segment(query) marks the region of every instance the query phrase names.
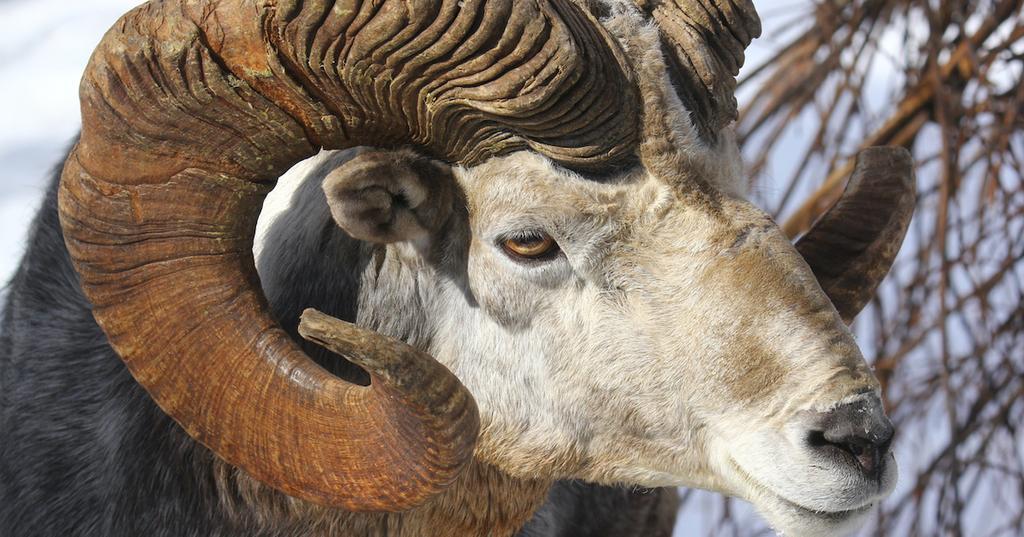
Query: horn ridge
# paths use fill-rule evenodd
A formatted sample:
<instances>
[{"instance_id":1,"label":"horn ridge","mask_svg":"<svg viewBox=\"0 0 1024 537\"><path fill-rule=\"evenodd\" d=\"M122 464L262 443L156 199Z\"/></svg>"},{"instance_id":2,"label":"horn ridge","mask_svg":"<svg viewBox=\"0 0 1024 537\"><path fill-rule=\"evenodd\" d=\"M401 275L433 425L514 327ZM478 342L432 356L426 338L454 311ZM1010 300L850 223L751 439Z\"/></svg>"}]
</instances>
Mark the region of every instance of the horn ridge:
<instances>
[{"instance_id":1,"label":"horn ridge","mask_svg":"<svg viewBox=\"0 0 1024 537\"><path fill-rule=\"evenodd\" d=\"M424 353L414 353L366 331L355 331L376 347L394 350L398 365L380 372L369 388L341 382L308 359L271 318L252 261L252 239L262 201L282 172L319 149L411 143L436 156L467 165L518 148L531 147L566 165L598 169L636 153L639 108L613 43L567 0L436 2L429 6L393 0L376 3L347 2L347 10L319 0L154 0L126 14L100 42L81 83L83 132L62 173L58 204L67 246L97 321L132 374L167 414L217 455L272 487L306 500L357 511L403 510L419 505L450 484L471 458L480 423L472 397L451 373ZM457 62L478 61L477 73L486 72L486 43L509 39L505 60L518 66L483 78L479 91L459 86ZM382 23L401 44L370 40L369 31ZM410 19L432 39L410 36L395 22ZM599 119L605 128L566 130L566 123ZM434 51L408 63L396 60L418 46ZM453 72L439 85L427 75L434 68ZM551 55L543 61L524 56L519 47ZM455 43L446 30L458 26L466 37ZM538 121L534 113L542 108L551 114L551 122ZM532 24L534 34L514 33Z\"/></svg>"},{"instance_id":2,"label":"horn ridge","mask_svg":"<svg viewBox=\"0 0 1024 537\"><path fill-rule=\"evenodd\" d=\"M854 171L841 197L796 244L797 251L803 256L843 319L849 324L874 295L875 291L890 270L907 231L916 203L916 187L911 154L903 147L872 147L861 151L857 157Z\"/></svg>"},{"instance_id":3,"label":"horn ridge","mask_svg":"<svg viewBox=\"0 0 1024 537\"><path fill-rule=\"evenodd\" d=\"M733 122L737 116L737 105L735 97L736 77L744 61L744 50L761 32L760 20L750 0L633 0L640 9L655 20L660 28L670 76L674 88L690 114L691 120L702 140L711 145L717 144L721 130Z\"/></svg>"}]
</instances>

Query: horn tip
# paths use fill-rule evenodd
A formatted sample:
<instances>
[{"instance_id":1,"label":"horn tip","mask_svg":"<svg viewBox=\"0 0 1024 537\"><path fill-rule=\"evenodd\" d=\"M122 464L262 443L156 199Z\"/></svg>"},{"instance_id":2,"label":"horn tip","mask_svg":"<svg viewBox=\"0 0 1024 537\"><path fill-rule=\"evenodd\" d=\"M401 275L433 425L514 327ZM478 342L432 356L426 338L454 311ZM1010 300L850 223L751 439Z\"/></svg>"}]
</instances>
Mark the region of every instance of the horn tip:
<instances>
[{"instance_id":1,"label":"horn tip","mask_svg":"<svg viewBox=\"0 0 1024 537\"><path fill-rule=\"evenodd\" d=\"M904 203L912 203L916 200L917 192L913 157L909 150L901 146L873 146L858 151L853 173L850 178L849 186L855 189L862 188L861 183L871 184L873 189L886 184L899 190Z\"/></svg>"},{"instance_id":2,"label":"horn tip","mask_svg":"<svg viewBox=\"0 0 1024 537\"><path fill-rule=\"evenodd\" d=\"M908 149L902 146L873 146L861 150L857 156L857 167L866 166L897 171L901 177L908 179L912 176L913 168L913 159L912 155Z\"/></svg>"}]
</instances>

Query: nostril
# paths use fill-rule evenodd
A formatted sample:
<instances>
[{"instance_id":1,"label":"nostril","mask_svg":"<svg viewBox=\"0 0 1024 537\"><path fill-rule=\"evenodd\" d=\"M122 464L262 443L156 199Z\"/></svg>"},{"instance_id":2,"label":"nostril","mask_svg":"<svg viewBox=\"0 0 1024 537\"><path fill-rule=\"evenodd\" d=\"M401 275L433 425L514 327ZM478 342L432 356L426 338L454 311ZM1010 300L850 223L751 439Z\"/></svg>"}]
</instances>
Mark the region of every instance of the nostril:
<instances>
[{"instance_id":1,"label":"nostril","mask_svg":"<svg viewBox=\"0 0 1024 537\"><path fill-rule=\"evenodd\" d=\"M880 476L892 441L894 430L891 424L882 411L881 402L875 396L840 406L828 412L820 414L818 418L818 426L809 432L806 439L808 446L815 450L857 466L867 475L876 478Z\"/></svg>"},{"instance_id":2,"label":"nostril","mask_svg":"<svg viewBox=\"0 0 1024 537\"><path fill-rule=\"evenodd\" d=\"M831 444L825 437L824 431L819 431L815 430L810 432L807 439L807 442L811 447L818 448Z\"/></svg>"},{"instance_id":3,"label":"nostril","mask_svg":"<svg viewBox=\"0 0 1024 537\"><path fill-rule=\"evenodd\" d=\"M855 438L831 440L824 430L812 430L807 437L807 444L817 451L832 452L836 456L845 458L852 462L856 461L857 465L869 476L877 476L884 456L888 453L888 448L872 444L864 439Z\"/></svg>"},{"instance_id":4,"label":"nostril","mask_svg":"<svg viewBox=\"0 0 1024 537\"><path fill-rule=\"evenodd\" d=\"M808 445L820 451L830 450L855 462L867 475L876 476L879 472L882 459L888 452L888 444L883 445L875 444L864 438L852 438L830 439L826 431L811 431L808 435L807 441Z\"/></svg>"},{"instance_id":5,"label":"nostril","mask_svg":"<svg viewBox=\"0 0 1024 537\"><path fill-rule=\"evenodd\" d=\"M880 461L885 452L882 451L879 446L864 442L856 442L849 443L847 447L852 455L856 458L859 465L868 475L876 475L878 472Z\"/></svg>"}]
</instances>

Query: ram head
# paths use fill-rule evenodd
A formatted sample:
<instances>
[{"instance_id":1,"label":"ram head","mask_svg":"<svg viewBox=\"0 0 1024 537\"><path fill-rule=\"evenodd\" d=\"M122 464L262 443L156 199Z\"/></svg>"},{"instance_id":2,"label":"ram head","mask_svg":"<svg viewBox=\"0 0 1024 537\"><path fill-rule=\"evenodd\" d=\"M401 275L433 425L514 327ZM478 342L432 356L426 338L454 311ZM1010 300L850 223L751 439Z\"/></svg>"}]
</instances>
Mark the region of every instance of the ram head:
<instances>
[{"instance_id":1,"label":"ram head","mask_svg":"<svg viewBox=\"0 0 1024 537\"><path fill-rule=\"evenodd\" d=\"M353 511L395 511L415 508L447 489L471 461L487 463L514 479L580 479L598 483L706 488L749 499L783 532L824 535L849 528L894 486L896 469L889 448L893 430L881 408L878 385L846 327L884 277L902 239L914 201L909 158L901 149L866 151L843 199L795 247L767 215L740 197L740 158L728 126L736 114L733 91L744 48L761 30L752 6L745 0L573 1L569 0L311 1L289 0L170 0L149 2L125 16L97 48L82 84L83 134L63 172L59 203L68 246L97 319L138 382L191 436L257 480L297 498ZM253 231L265 196L288 168L319 150L376 146L338 164L322 185L335 224L375 252L363 274L368 294L378 285L380 296L358 326L310 314L302 331L366 371L366 385L345 382L314 364L272 319L253 266ZM415 314L415 330L389 320Z\"/></svg>"}]
</instances>

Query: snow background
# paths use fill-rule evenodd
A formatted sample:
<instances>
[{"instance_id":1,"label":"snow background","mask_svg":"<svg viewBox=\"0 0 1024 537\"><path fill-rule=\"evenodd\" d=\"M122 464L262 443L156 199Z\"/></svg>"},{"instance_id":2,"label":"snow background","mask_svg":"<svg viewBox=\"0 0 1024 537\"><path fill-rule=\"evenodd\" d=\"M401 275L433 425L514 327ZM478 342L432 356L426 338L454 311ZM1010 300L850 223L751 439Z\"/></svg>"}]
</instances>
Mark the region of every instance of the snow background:
<instances>
[{"instance_id":1,"label":"snow background","mask_svg":"<svg viewBox=\"0 0 1024 537\"><path fill-rule=\"evenodd\" d=\"M50 172L57 164L67 146L79 129L78 83L92 50L105 32L119 16L141 2L130 0L91 0L79 2L64 0L0 0L0 171L0 229L5 230L0 236L0 281L5 284L14 270L23 251L26 231L38 206Z\"/></svg>"},{"instance_id":2,"label":"snow background","mask_svg":"<svg viewBox=\"0 0 1024 537\"><path fill-rule=\"evenodd\" d=\"M105 32L119 16L141 2L134 0L89 0L83 3L64 0L0 0L0 171L0 229L6 230L0 236L0 293L16 267L24 248L27 229L37 209L50 174L79 128L78 81L93 49ZM747 54L747 67L756 66L781 42L778 36L793 29L780 27L793 22L792 15L807 10L810 0L761 0L755 2L764 20L766 37L754 42ZM722 503L712 493L696 492L681 517L676 536L714 535ZM739 518L751 521L758 519L752 509L743 504ZM794 148L802 144L800 140L793 140ZM777 176L785 176L782 170L777 170Z\"/></svg>"}]
</instances>

